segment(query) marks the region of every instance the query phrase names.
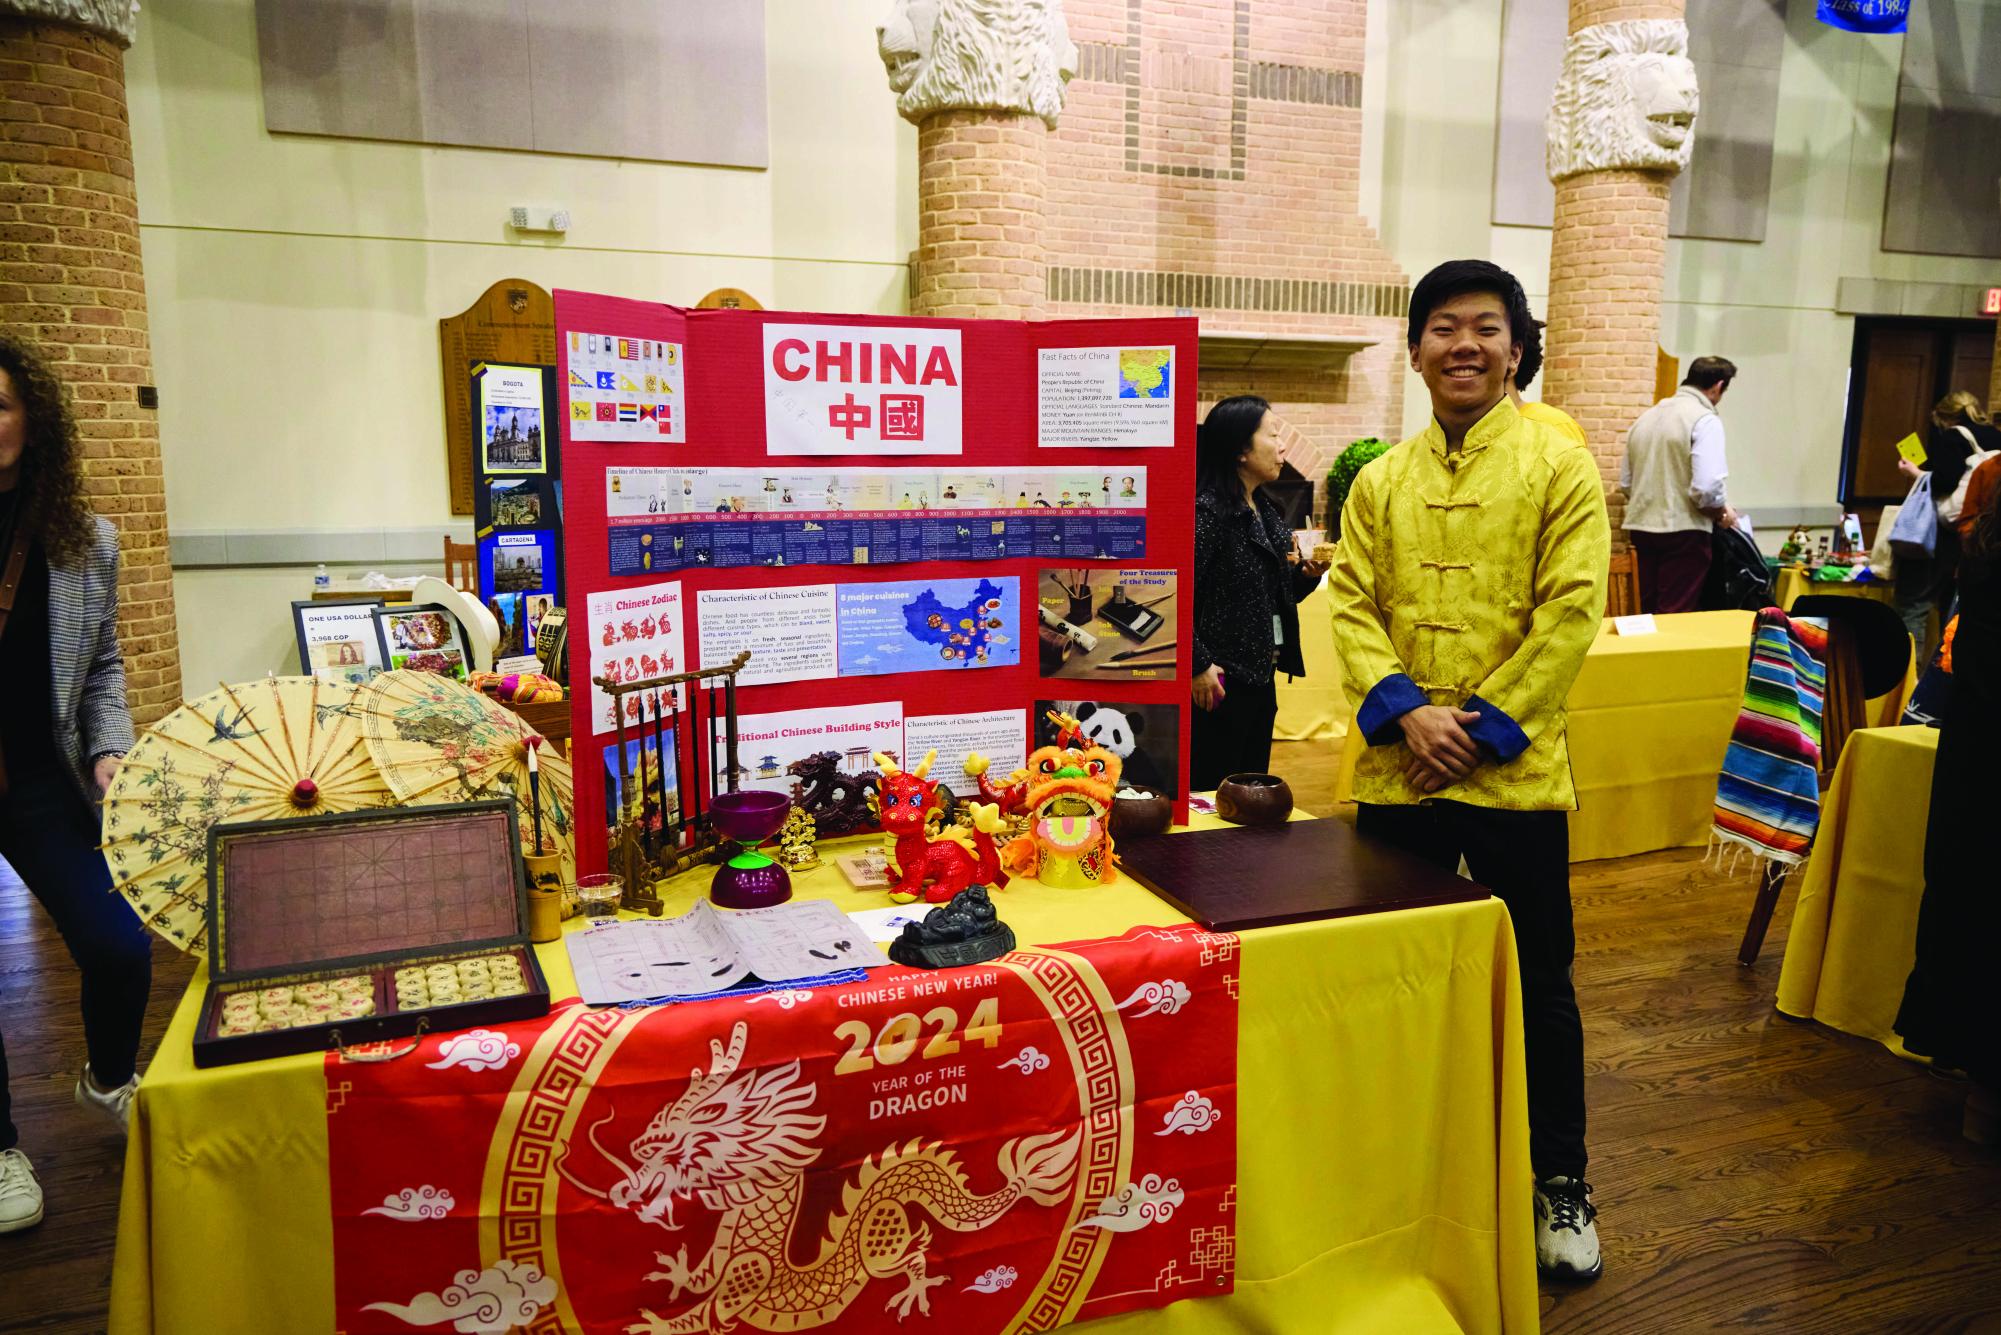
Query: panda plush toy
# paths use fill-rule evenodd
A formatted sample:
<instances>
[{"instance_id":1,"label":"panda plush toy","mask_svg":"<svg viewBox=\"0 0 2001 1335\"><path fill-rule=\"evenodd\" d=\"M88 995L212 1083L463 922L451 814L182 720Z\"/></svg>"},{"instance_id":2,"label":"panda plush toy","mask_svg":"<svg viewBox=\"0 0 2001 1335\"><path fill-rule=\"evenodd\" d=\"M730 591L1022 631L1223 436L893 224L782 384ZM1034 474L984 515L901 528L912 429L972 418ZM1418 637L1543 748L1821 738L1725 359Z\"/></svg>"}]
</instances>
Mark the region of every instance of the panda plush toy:
<instances>
[{"instance_id":1,"label":"panda plush toy","mask_svg":"<svg viewBox=\"0 0 2001 1335\"><path fill-rule=\"evenodd\" d=\"M1145 719L1137 713L1128 713L1117 706L1079 700L1070 711L1079 722L1083 736L1092 743L1118 756L1121 761L1121 786L1147 788L1163 794L1173 795L1173 783L1163 781L1152 757L1139 748L1139 738L1145 728Z\"/></svg>"}]
</instances>

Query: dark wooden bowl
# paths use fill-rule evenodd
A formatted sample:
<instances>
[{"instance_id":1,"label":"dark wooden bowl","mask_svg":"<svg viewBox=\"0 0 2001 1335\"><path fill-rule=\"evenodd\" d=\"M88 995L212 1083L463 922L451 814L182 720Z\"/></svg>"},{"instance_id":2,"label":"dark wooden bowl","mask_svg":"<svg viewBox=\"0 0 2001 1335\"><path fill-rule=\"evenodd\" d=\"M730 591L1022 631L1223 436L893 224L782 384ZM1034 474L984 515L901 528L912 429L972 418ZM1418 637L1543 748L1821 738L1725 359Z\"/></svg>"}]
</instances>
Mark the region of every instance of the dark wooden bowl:
<instances>
[{"instance_id":1,"label":"dark wooden bowl","mask_svg":"<svg viewBox=\"0 0 2001 1335\"><path fill-rule=\"evenodd\" d=\"M1116 841L1164 833L1170 828L1174 806L1170 799L1151 789L1135 786L1114 797L1108 819L1108 830ZM1128 791L1142 796L1125 796Z\"/></svg>"},{"instance_id":2,"label":"dark wooden bowl","mask_svg":"<svg viewBox=\"0 0 2001 1335\"><path fill-rule=\"evenodd\" d=\"M1218 815L1230 822L1242 825L1264 825L1280 823L1288 818L1294 808L1294 799L1288 784L1275 774L1241 773L1226 777L1217 790L1216 805Z\"/></svg>"}]
</instances>

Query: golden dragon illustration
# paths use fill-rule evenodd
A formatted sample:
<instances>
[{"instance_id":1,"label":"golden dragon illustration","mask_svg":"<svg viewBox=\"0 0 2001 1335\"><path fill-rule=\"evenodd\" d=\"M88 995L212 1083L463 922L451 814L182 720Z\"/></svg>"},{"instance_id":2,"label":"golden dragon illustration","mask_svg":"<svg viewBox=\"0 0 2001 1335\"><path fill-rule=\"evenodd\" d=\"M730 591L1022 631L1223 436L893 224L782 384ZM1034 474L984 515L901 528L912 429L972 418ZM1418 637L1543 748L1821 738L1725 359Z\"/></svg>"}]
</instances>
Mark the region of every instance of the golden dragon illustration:
<instances>
[{"instance_id":1,"label":"golden dragon illustration","mask_svg":"<svg viewBox=\"0 0 2001 1335\"><path fill-rule=\"evenodd\" d=\"M727 1044L711 1039L708 1071L694 1070L686 1093L659 1112L631 1143L629 1164L598 1145L596 1130L615 1116L615 1109L588 1129L589 1142L621 1175L605 1190L572 1176L559 1156L557 1168L574 1187L663 1228L675 1230L674 1203L691 1197L721 1216L711 1248L691 1267L685 1248L655 1256L662 1269L644 1277L670 1285L670 1299L687 1292L703 1297L693 1309L668 1319L642 1308L630 1335L678 1335L732 1331L740 1322L762 1331L805 1331L836 1320L874 1279L903 1281L885 1306L902 1320L915 1310L930 1315L929 1290L949 1280L927 1270L932 1225L912 1216L913 1206L945 1229L978 1232L1024 1199L1047 1207L1062 1204L1075 1172L1081 1132L1077 1129L1010 1139L997 1152L1001 1188L985 1196L974 1192L955 1157L939 1143L893 1143L857 1167L810 1264L793 1264L792 1234L799 1225L807 1169L820 1155L815 1142L827 1120L809 1112L817 1086L801 1082L798 1059L737 1075L749 1029L739 1020Z\"/></svg>"}]
</instances>

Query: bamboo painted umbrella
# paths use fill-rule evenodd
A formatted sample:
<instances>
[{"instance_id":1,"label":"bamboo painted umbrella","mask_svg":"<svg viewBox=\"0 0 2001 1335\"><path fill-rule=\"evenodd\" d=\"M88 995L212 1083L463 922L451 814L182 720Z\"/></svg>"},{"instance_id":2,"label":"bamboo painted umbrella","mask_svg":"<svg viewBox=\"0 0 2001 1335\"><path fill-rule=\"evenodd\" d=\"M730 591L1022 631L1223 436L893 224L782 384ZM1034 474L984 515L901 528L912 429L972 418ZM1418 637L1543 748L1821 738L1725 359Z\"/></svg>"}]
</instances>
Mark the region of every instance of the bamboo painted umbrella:
<instances>
[{"instance_id":1,"label":"bamboo painted umbrella","mask_svg":"<svg viewBox=\"0 0 2001 1335\"><path fill-rule=\"evenodd\" d=\"M205 953L208 832L217 823L305 817L395 805L394 796L363 744L356 686L315 677L272 677L220 689L178 708L145 731L121 765L103 803L102 838L115 889L129 900L147 925L185 952Z\"/></svg>"},{"instance_id":2,"label":"bamboo painted umbrella","mask_svg":"<svg viewBox=\"0 0 2001 1335\"><path fill-rule=\"evenodd\" d=\"M536 786L530 782L530 738L539 749L540 826L544 852L559 852L565 881L575 879L575 850L572 777L568 763L512 710L452 678L424 671L399 670L381 673L359 688L360 723L369 754L396 796L408 804L427 805L508 798L515 801L520 838L525 852L535 852Z\"/></svg>"}]
</instances>

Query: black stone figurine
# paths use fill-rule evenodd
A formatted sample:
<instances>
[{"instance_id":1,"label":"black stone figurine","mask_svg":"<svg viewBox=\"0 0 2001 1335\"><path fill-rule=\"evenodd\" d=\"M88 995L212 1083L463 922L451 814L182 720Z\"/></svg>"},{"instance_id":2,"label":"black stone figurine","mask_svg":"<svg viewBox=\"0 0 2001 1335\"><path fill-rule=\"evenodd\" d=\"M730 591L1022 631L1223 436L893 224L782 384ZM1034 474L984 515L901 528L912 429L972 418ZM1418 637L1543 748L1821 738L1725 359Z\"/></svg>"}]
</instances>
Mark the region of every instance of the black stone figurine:
<instances>
[{"instance_id":1,"label":"black stone figurine","mask_svg":"<svg viewBox=\"0 0 2001 1335\"><path fill-rule=\"evenodd\" d=\"M905 924L901 936L890 945L888 956L896 963L919 968L957 967L990 961L1014 949L1017 942L1011 928L999 920L986 885L973 885L958 893L946 905L934 909L922 922Z\"/></svg>"}]
</instances>

